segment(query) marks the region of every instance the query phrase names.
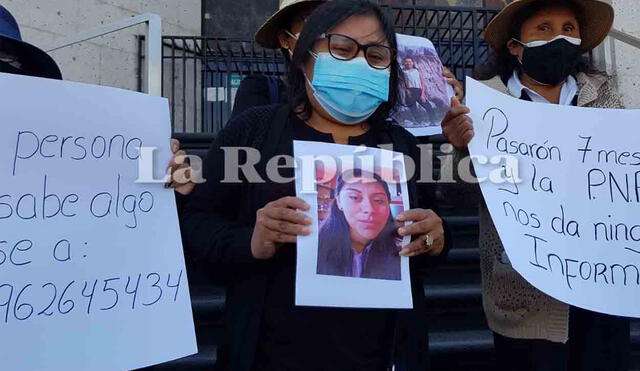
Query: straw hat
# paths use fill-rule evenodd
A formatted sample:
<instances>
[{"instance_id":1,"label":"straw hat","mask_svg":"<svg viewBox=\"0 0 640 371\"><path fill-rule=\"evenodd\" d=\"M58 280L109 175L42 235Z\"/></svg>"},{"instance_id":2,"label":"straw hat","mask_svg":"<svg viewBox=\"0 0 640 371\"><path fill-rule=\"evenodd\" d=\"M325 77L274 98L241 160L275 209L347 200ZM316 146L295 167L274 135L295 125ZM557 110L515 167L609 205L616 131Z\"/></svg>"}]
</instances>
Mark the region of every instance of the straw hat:
<instances>
[{"instance_id":1,"label":"straw hat","mask_svg":"<svg viewBox=\"0 0 640 371\"><path fill-rule=\"evenodd\" d=\"M17 60L22 64L21 69L28 75L38 77L56 79L61 80L62 76L59 68L55 61L46 53L35 46L23 41L19 27L13 15L4 7L0 4L0 44L5 51L10 50L14 53Z\"/></svg>"},{"instance_id":2,"label":"straw hat","mask_svg":"<svg viewBox=\"0 0 640 371\"><path fill-rule=\"evenodd\" d=\"M290 15L302 7L307 4L315 3L319 4L328 0L280 0L279 10L268 19L258 30L255 36L256 42L264 47L274 49L280 48L280 44L278 38L278 32L282 30L285 26L285 22Z\"/></svg>"},{"instance_id":3,"label":"straw hat","mask_svg":"<svg viewBox=\"0 0 640 371\"><path fill-rule=\"evenodd\" d=\"M582 47L583 52L590 51L600 44L607 36L611 29L614 19L614 11L611 5L599 0L569 0L583 8L581 29ZM484 33L484 38L495 50L499 50L505 46L512 36L509 34L513 20L525 6L543 0L516 0L508 5L497 15L493 19L487 27ZM558 0L545 0L551 3Z\"/></svg>"}]
</instances>

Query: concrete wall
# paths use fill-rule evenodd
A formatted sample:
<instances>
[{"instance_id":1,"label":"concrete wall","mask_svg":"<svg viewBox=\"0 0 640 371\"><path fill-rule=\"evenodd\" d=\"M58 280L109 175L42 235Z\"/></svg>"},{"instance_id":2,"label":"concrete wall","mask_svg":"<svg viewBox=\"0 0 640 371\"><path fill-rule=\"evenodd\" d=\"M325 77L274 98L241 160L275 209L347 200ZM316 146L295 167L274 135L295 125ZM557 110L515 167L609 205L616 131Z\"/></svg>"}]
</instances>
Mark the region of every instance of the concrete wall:
<instances>
[{"instance_id":1,"label":"concrete wall","mask_svg":"<svg viewBox=\"0 0 640 371\"><path fill-rule=\"evenodd\" d=\"M46 50L58 40L92 28L144 13L156 13L163 18L163 35L176 35L197 36L201 35L201 0L5 0L1 3L12 12L19 22L25 40ZM144 34L144 26L141 25L59 50L50 53L61 68L65 80L89 83L132 90L137 90L140 76L145 72L139 69L138 36ZM171 87L175 87L175 92L181 92L184 85L200 87L200 75L192 72L201 69L199 61L190 59L185 62L176 58L175 65L171 67L172 60L163 60L164 71L175 71L175 76L165 72L163 96L172 97ZM183 101L181 93L172 103L173 110L177 114L174 124L181 132L185 121L191 124L185 130L193 130L195 115L200 113L201 89L191 90L189 95Z\"/></svg>"},{"instance_id":2,"label":"concrete wall","mask_svg":"<svg viewBox=\"0 0 640 371\"><path fill-rule=\"evenodd\" d=\"M5 0L1 3L9 9L18 20L25 40L47 50L57 40L100 25L148 12L159 14L163 19L163 34L184 35L201 35L201 0ZM136 36L143 34L144 26L140 26L50 53L60 65L65 80L78 81L135 90L137 86L138 74L138 42Z\"/></svg>"},{"instance_id":3,"label":"concrete wall","mask_svg":"<svg viewBox=\"0 0 640 371\"><path fill-rule=\"evenodd\" d=\"M626 105L630 108L640 108L640 63L637 62L640 58L640 49L637 49L620 42L616 42L614 50L615 56L615 70L618 80L618 87L623 96ZM616 19L614 27L621 31L640 38L640 5L639 0L612 0L611 2L616 11Z\"/></svg>"}]
</instances>

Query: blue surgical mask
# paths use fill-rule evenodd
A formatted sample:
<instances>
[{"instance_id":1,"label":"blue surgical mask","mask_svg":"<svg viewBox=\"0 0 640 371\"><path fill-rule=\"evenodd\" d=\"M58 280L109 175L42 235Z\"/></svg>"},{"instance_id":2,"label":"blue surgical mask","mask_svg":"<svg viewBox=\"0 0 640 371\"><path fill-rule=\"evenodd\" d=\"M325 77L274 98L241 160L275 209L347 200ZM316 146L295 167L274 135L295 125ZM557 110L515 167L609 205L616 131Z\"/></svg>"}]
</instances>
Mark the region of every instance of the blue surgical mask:
<instances>
[{"instance_id":1,"label":"blue surgical mask","mask_svg":"<svg viewBox=\"0 0 640 371\"><path fill-rule=\"evenodd\" d=\"M316 59L313 81L308 81L319 104L336 120L346 125L355 125L363 122L373 115L380 105L389 99L390 69L378 70L371 67L365 58L361 57L348 61L337 60L328 53L313 54Z\"/></svg>"}]
</instances>

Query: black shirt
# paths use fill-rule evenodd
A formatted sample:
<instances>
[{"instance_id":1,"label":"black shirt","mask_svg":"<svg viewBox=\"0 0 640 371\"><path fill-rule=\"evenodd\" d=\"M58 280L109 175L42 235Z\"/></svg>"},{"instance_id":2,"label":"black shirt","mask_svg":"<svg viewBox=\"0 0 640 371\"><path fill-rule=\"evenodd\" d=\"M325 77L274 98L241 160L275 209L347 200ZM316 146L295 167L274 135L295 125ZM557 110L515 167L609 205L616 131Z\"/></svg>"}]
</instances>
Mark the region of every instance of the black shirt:
<instances>
[{"instance_id":1,"label":"black shirt","mask_svg":"<svg viewBox=\"0 0 640 371\"><path fill-rule=\"evenodd\" d=\"M286 86L282 80L275 76L255 75L251 75L244 78L241 82L236 93L231 118L233 119L239 116L244 112L254 107L270 105L281 103L283 104L287 102L287 95Z\"/></svg>"},{"instance_id":2,"label":"black shirt","mask_svg":"<svg viewBox=\"0 0 640 371\"><path fill-rule=\"evenodd\" d=\"M390 361L393 340L394 312L386 310L298 307L294 305L295 286L296 248L294 244L283 246L270 263L262 325L259 336L255 365L255 370L264 371L348 371L369 371L384 370ZM331 134L322 133L312 128L292 114L286 133L291 140L283 140L277 153L292 155L292 140L299 140L333 143ZM287 196L295 196L294 184L278 184L268 183L264 192L260 192L266 198L261 201L265 204L276 199ZM349 139L349 145L378 146L374 129L370 129L367 133Z\"/></svg>"}]
</instances>

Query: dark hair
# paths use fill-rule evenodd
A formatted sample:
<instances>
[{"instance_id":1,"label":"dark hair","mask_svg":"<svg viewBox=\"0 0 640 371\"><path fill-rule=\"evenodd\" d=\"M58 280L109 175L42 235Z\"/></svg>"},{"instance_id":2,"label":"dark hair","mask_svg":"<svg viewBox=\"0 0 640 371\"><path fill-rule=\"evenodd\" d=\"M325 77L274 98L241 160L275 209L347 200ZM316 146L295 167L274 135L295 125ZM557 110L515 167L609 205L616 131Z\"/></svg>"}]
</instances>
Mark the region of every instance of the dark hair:
<instances>
[{"instance_id":1,"label":"dark hair","mask_svg":"<svg viewBox=\"0 0 640 371\"><path fill-rule=\"evenodd\" d=\"M516 68L520 72L521 66L517 58L510 53L506 45L502 45L499 50L491 49L488 61L483 65L475 69L473 73L473 77L479 80L488 80L498 75L506 85ZM544 9L561 7L568 8L574 12L583 31L584 19L583 8L575 2L570 0L555 1L553 0L543 0L531 3L523 7L514 17L509 29L509 41L513 38L520 40L522 25L528 19ZM599 73L592 65L591 60L587 58L582 58L573 71L571 75L575 75L580 72L584 72L592 74Z\"/></svg>"},{"instance_id":2,"label":"dark hair","mask_svg":"<svg viewBox=\"0 0 640 371\"><path fill-rule=\"evenodd\" d=\"M397 42L395 32L392 24L385 15L379 6L366 0L333 0L320 5L312 14L306 23L297 43L289 70L289 91L290 103L295 112L307 120L311 115L311 107L306 88L306 79L303 72L305 66L311 56L309 52L322 34L328 32L352 16L359 15L373 15L379 20L388 43L393 50L397 50ZM379 107L370 119L371 124L384 123L398 100L398 94L399 67L394 55L390 69L390 80L389 99Z\"/></svg>"},{"instance_id":3,"label":"dark hair","mask_svg":"<svg viewBox=\"0 0 640 371\"><path fill-rule=\"evenodd\" d=\"M343 212L337 205L337 200L340 193L346 182L344 178L345 173L353 174L354 177L362 177L362 171L354 168L353 172L345 172L338 177L334 198L330 207L329 214L320 227L319 234L319 253L320 257L319 261L323 261L334 267L345 267L349 265L351 254L351 240L350 227ZM395 224L390 211L389 217L385 226L376 239L372 241L372 249L387 249L391 247L396 248ZM388 185L379 175L367 173L367 178L380 184L384 189L390 202L391 198Z\"/></svg>"}]
</instances>

